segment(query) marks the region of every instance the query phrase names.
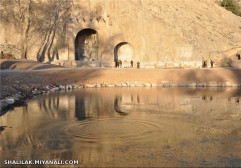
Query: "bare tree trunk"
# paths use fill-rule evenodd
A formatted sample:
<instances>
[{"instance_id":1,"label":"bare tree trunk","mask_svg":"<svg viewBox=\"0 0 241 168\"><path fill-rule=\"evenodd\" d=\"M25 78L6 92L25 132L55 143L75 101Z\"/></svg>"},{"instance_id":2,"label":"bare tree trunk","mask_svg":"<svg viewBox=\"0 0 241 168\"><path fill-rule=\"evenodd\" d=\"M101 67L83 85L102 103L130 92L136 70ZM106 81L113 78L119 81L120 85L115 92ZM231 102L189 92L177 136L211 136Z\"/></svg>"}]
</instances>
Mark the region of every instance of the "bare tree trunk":
<instances>
[{"instance_id":1,"label":"bare tree trunk","mask_svg":"<svg viewBox=\"0 0 241 168\"><path fill-rule=\"evenodd\" d=\"M31 24L31 16L30 18L31 4L32 0L29 0L27 4L27 8L24 5L23 7L20 0L18 1L19 9L20 9L19 12L19 16L22 24L20 25L22 25L21 29L22 34L21 45L21 59L27 59L27 52L28 40L28 36ZM27 13L26 11L23 10L25 10L27 9Z\"/></svg>"},{"instance_id":2,"label":"bare tree trunk","mask_svg":"<svg viewBox=\"0 0 241 168\"><path fill-rule=\"evenodd\" d=\"M31 24L31 13L30 15L31 7L31 0L29 0L28 12L28 16L27 25L25 33L25 38L24 53L24 58L27 59L27 53L28 41L28 37Z\"/></svg>"},{"instance_id":3,"label":"bare tree trunk","mask_svg":"<svg viewBox=\"0 0 241 168\"><path fill-rule=\"evenodd\" d=\"M54 25L53 32L53 33L50 44L49 43L48 53L48 57L49 61L53 61L51 60L55 58L52 57L51 59L51 53L50 55L51 49L52 48L56 33L58 25L59 15L59 9L57 8L59 8L57 5L56 13L54 19L54 23L53 27Z\"/></svg>"}]
</instances>

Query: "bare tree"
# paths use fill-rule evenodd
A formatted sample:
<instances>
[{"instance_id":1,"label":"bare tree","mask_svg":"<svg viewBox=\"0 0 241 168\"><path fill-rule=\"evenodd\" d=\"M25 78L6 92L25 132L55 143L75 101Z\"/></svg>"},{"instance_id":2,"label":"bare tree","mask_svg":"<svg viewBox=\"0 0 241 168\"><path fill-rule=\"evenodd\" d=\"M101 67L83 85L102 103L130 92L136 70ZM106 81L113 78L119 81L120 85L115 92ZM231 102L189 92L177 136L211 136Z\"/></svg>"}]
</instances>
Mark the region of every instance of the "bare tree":
<instances>
[{"instance_id":1,"label":"bare tree","mask_svg":"<svg viewBox=\"0 0 241 168\"><path fill-rule=\"evenodd\" d=\"M14 25L16 31L20 34L21 34L21 38L20 42L21 46L21 58L23 59L27 58L27 47L28 35L31 23L31 6L32 0L1 0L0 7L1 22L5 25Z\"/></svg>"},{"instance_id":2,"label":"bare tree","mask_svg":"<svg viewBox=\"0 0 241 168\"><path fill-rule=\"evenodd\" d=\"M61 0L56 0L54 1L49 1L46 3L39 3L39 5L42 5L37 8L48 15L44 14L43 13L40 23L41 21L42 28L41 26L39 30L38 28L38 33L42 34L43 37L41 46L37 54L37 59L40 61L44 61L46 56L47 56L48 60L53 60L55 55L58 55L58 47L62 45L64 45L67 30L67 26L71 18L71 9L73 6L72 1L68 0L63 1Z\"/></svg>"},{"instance_id":3,"label":"bare tree","mask_svg":"<svg viewBox=\"0 0 241 168\"><path fill-rule=\"evenodd\" d=\"M69 23L76 17L81 16L83 7L81 5L75 4L73 0L52 0L48 1L40 0L0 0L0 9L1 21L5 25L13 25L18 33L20 34L21 38L20 42L21 54L21 59L27 58L28 54L28 48L33 44L30 44L31 37L38 36L41 43L38 47L39 47L37 54L36 53L37 60L42 61L46 60L52 61L56 56L58 59L58 48L66 45L66 35Z\"/></svg>"}]
</instances>

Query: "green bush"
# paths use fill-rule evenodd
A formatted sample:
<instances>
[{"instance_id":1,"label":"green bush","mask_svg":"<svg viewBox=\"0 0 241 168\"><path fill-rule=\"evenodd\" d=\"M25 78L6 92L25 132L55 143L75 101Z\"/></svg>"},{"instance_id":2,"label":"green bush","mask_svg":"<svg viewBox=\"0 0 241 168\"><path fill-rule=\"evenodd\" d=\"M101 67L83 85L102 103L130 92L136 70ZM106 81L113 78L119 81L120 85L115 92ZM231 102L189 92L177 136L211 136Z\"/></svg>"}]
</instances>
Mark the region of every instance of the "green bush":
<instances>
[{"instance_id":1,"label":"green bush","mask_svg":"<svg viewBox=\"0 0 241 168\"><path fill-rule=\"evenodd\" d=\"M221 6L230 11L236 15L241 16L241 9L238 3L237 4L237 0L222 0L220 4Z\"/></svg>"}]
</instances>

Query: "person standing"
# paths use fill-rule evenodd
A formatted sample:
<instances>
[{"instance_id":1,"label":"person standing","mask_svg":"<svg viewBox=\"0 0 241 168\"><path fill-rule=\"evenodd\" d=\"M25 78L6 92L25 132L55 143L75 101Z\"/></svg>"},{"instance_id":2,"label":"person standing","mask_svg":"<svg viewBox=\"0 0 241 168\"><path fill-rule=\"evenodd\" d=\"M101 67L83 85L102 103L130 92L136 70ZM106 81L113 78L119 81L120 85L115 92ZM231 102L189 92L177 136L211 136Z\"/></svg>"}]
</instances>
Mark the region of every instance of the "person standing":
<instances>
[{"instance_id":1,"label":"person standing","mask_svg":"<svg viewBox=\"0 0 241 168\"><path fill-rule=\"evenodd\" d=\"M1 51L1 59L3 59L4 55L3 51Z\"/></svg>"},{"instance_id":2,"label":"person standing","mask_svg":"<svg viewBox=\"0 0 241 168\"><path fill-rule=\"evenodd\" d=\"M211 66L212 69L213 67L214 61L212 59L210 62Z\"/></svg>"},{"instance_id":3,"label":"person standing","mask_svg":"<svg viewBox=\"0 0 241 168\"><path fill-rule=\"evenodd\" d=\"M237 52L236 56L239 61L241 58L240 54L238 53Z\"/></svg>"},{"instance_id":4,"label":"person standing","mask_svg":"<svg viewBox=\"0 0 241 168\"><path fill-rule=\"evenodd\" d=\"M140 67L140 62L138 60L137 65L137 69L141 68Z\"/></svg>"},{"instance_id":5,"label":"person standing","mask_svg":"<svg viewBox=\"0 0 241 168\"><path fill-rule=\"evenodd\" d=\"M131 67L133 67L133 60L131 60L131 61L130 64L131 62Z\"/></svg>"},{"instance_id":6,"label":"person standing","mask_svg":"<svg viewBox=\"0 0 241 168\"><path fill-rule=\"evenodd\" d=\"M207 68L207 60L204 60L204 68Z\"/></svg>"}]
</instances>

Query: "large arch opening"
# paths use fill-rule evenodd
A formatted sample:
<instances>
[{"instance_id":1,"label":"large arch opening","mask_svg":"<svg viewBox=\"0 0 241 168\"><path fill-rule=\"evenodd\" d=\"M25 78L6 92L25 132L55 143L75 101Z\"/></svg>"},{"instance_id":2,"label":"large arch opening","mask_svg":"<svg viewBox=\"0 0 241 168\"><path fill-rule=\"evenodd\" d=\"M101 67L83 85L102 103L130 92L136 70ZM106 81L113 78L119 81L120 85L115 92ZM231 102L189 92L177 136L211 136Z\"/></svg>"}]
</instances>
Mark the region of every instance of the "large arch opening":
<instances>
[{"instance_id":1,"label":"large arch opening","mask_svg":"<svg viewBox=\"0 0 241 168\"><path fill-rule=\"evenodd\" d=\"M75 60L80 60L84 61L93 60L98 60L98 49L99 47L98 34L96 30L87 28L80 31L77 35L75 41Z\"/></svg>"},{"instance_id":2,"label":"large arch opening","mask_svg":"<svg viewBox=\"0 0 241 168\"><path fill-rule=\"evenodd\" d=\"M134 51L132 46L127 42L122 42L118 44L117 44L114 50L114 61L121 60L123 62L129 62L133 59Z\"/></svg>"}]
</instances>

